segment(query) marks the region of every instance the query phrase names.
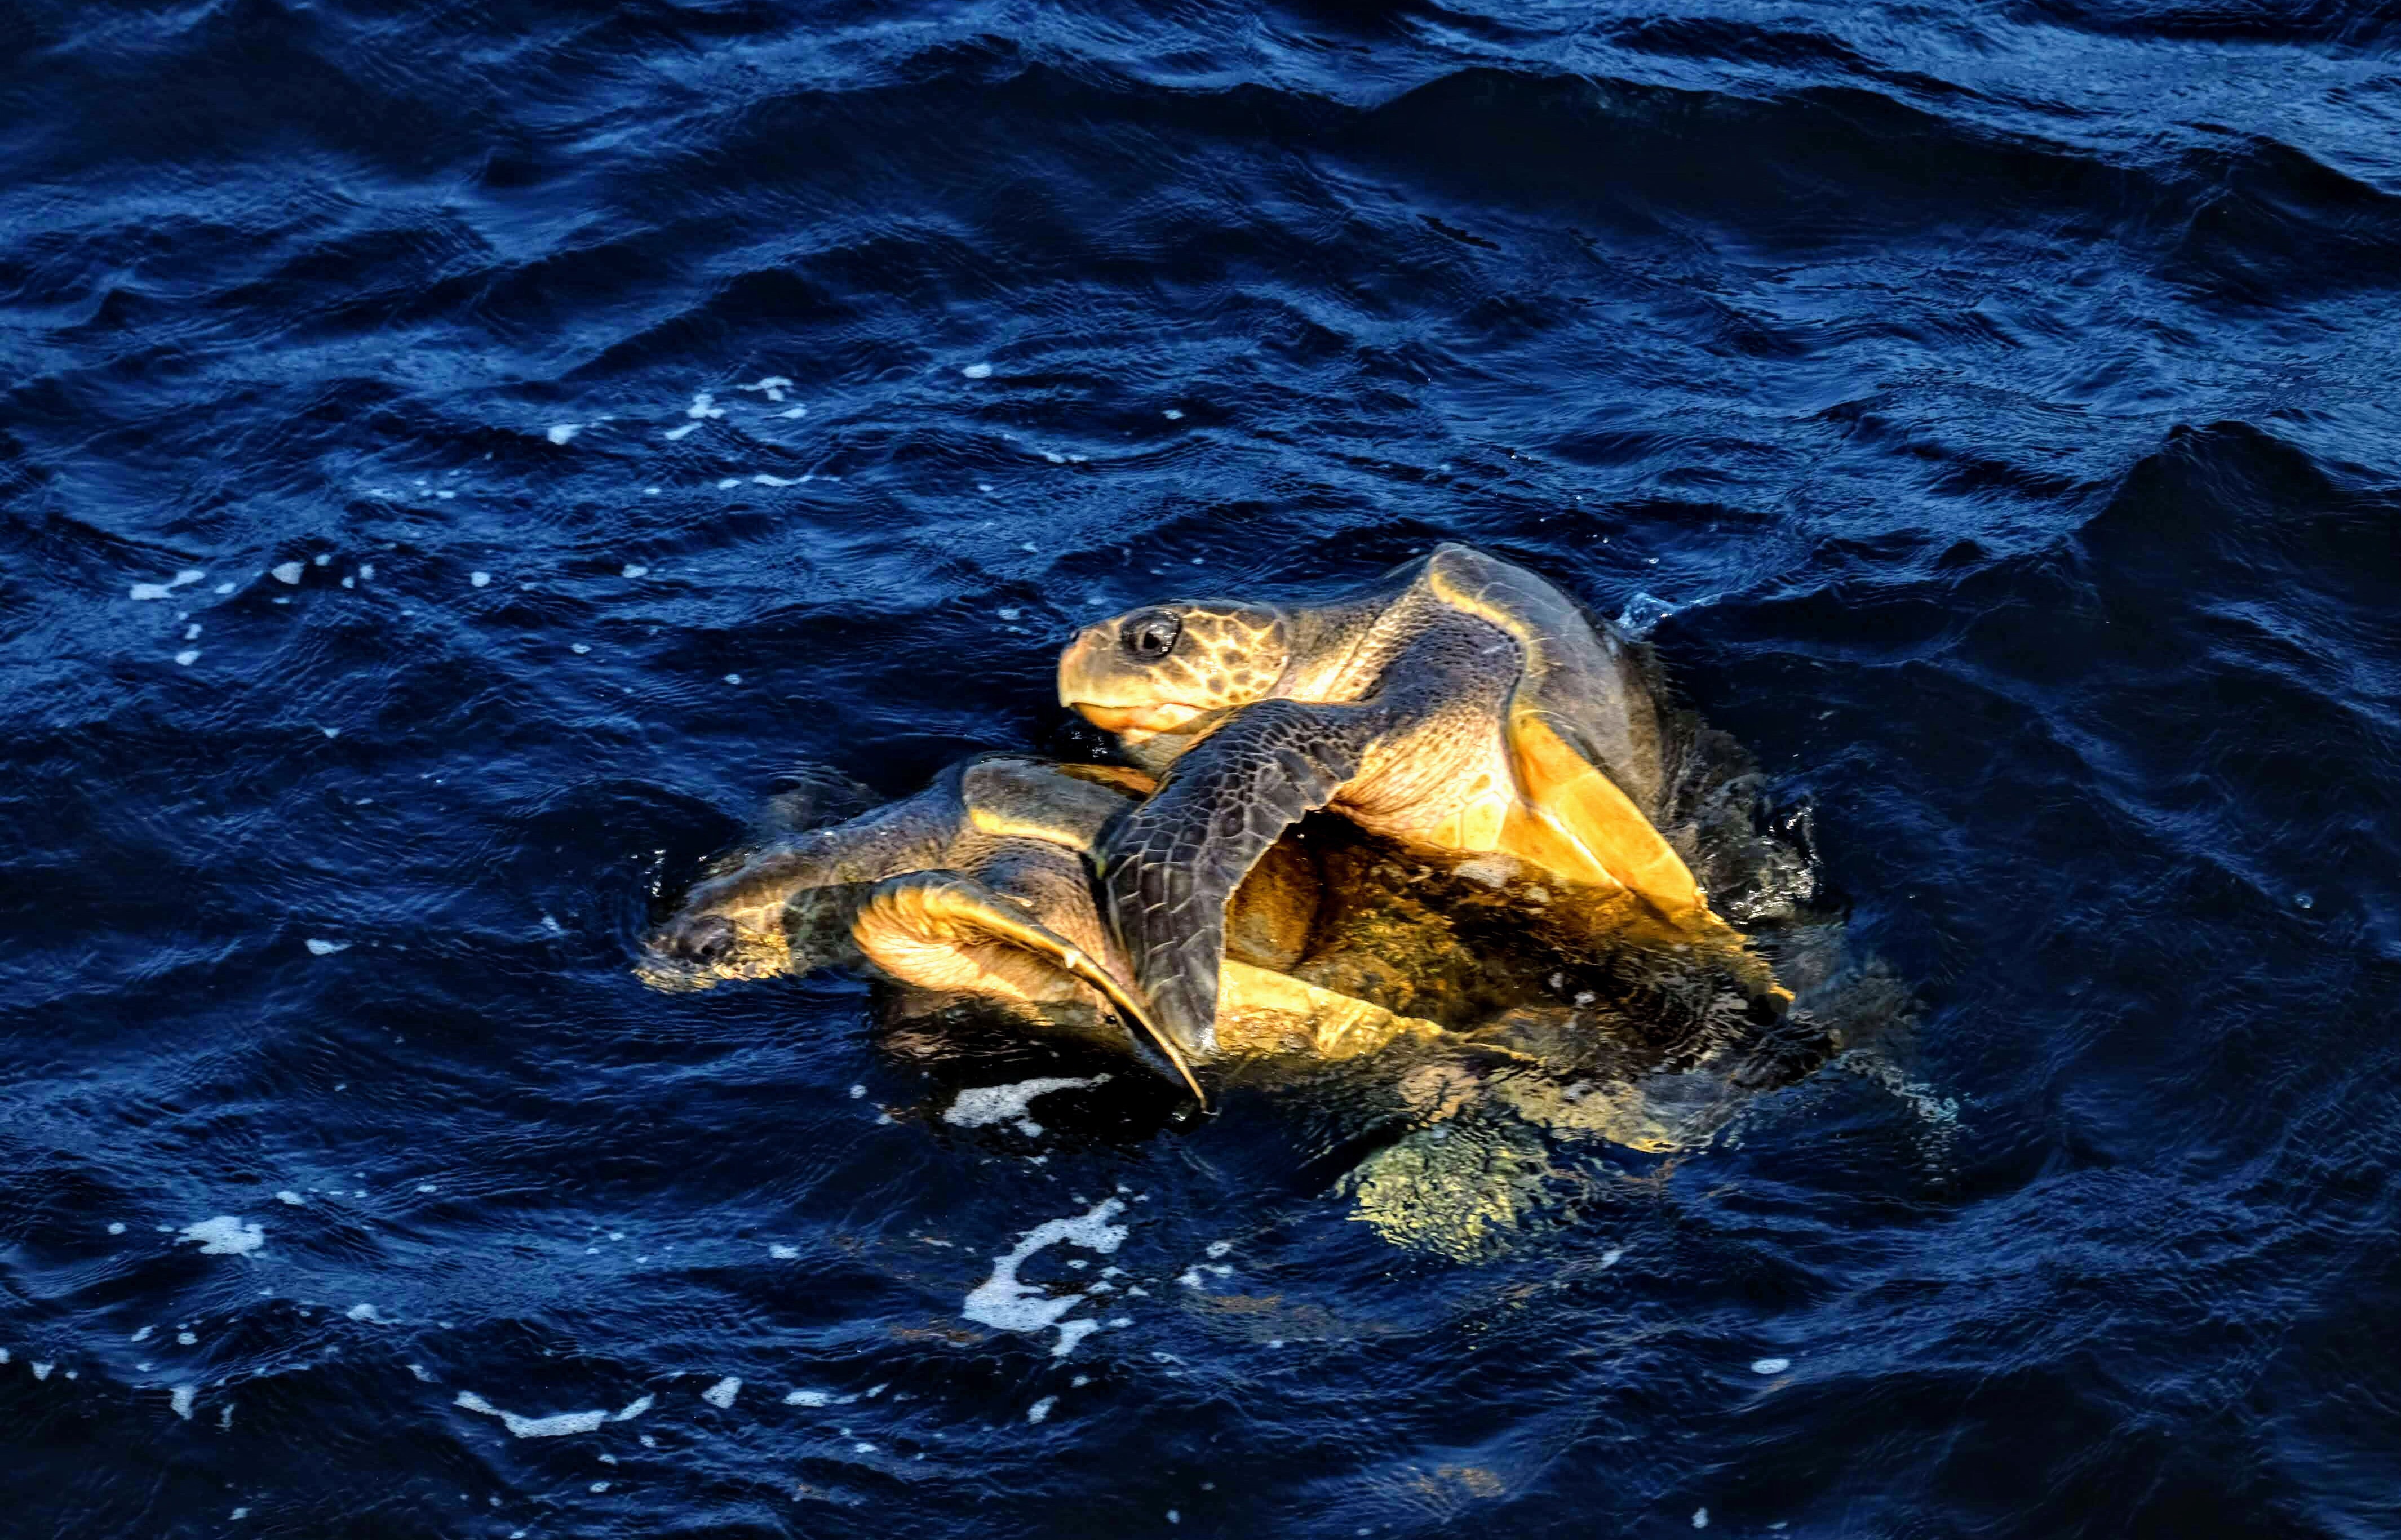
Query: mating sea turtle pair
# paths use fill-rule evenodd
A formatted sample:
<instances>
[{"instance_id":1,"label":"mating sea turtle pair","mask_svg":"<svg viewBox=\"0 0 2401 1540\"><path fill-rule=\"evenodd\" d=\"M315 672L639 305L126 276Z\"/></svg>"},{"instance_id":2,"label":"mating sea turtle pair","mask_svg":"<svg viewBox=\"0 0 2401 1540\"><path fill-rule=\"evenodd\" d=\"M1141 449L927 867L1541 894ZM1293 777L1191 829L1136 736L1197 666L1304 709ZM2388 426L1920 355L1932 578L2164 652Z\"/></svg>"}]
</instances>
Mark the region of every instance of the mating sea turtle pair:
<instances>
[{"instance_id":1,"label":"mating sea turtle pair","mask_svg":"<svg viewBox=\"0 0 2401 1540\"><path fill-rule=\"evenodd\" d=\"M1669 763L1670 732L1639 653L1530 572L1448 544L1362 591L1313 608L1210 602L1150 606L1084 631L1062 656L1060 694L1164 781L1130 770L989 758L955 770L918 797L834 828L812 831L753 853L739 869L699 885L651 944L652 956L725 974L785 969L791 934L844 935L887 974L920 986L1036 1004L1085 999L1108 1005L1197 1093L1193 1063L1246 1047L1224 1039L1228 1015L1256 1019L1264 1003L1320 1023L1319 1046L1413 1029L1403 1016L1289 974L1298 950L1259 949L1257 915L1293 908L1288 862L1244 880L1298 819L1324 806L1404 846L1563 883L1563 910L1687 949L1695 937L1736 965L1758 999L1789 1000L1708 906L1687 863L1658 829L1692 780Z\"/></svg>"},{"instance_id":2,"label":"mating sea turtle pair","mask_svg":"<svg viewBox=\"0 0 2401 1540\"><path fill-rule=\"evenodd\" d=\"M826 827L784 826L719 866L651 936L640 972L665 988L862 961L896 985L904 1016L963 996L1026 1026L1144 1053L1200 1096L1197 1069L1331 1095L1341 1149L1370 1152L1341 1178L1361 1217L1391 1240L1465 1258L1575 1205L1596 1173L1553 1157L1555 1138L1664 1154L1704 1143L1757 1091L1813 1072L1845 1035L1800 1012L1721 914L1781 929L1778 967L1804 986L1834 973L1836 927L1813 923L1806 823L1770 827L1759 776L1737 744L1662 706L1649 658L1528 572L1447 545L1364 590L1310 608L1214 602L1152 605L1082 632L1061 659L1061 699L1118 738L1141 770L989 755L953 768L919 795Z\"/></svg>"}]
</instances>

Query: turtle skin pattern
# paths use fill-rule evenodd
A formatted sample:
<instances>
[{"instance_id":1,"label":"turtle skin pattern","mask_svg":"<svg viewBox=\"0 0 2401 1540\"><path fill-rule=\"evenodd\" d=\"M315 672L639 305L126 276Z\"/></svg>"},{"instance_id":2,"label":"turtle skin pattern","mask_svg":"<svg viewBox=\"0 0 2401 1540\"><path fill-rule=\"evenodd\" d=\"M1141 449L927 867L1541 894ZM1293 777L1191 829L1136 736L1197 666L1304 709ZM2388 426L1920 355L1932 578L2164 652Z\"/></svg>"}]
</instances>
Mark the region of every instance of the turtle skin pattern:
<instances>
[{"instance_id":1,"label":"turtle skin pattern","mask_svg":"<svg viewBox=\"0 0 2401 1540\"><path fill-rule=\"evenodd\" d=\"M1157 1024L1187 1052L1206 1056L1215 1049L1214 1020L1228 896L1285 829L1310 812L1325 807L1350 779L1377 736L1391 725L1388 712L1374 706L1335 706L1275 700L1255 703L1210 739L1210 753L1180 760L1150 798L1127 811L1104 843L1102 883L1110 920Z\"/></svg>"}]
</instances>

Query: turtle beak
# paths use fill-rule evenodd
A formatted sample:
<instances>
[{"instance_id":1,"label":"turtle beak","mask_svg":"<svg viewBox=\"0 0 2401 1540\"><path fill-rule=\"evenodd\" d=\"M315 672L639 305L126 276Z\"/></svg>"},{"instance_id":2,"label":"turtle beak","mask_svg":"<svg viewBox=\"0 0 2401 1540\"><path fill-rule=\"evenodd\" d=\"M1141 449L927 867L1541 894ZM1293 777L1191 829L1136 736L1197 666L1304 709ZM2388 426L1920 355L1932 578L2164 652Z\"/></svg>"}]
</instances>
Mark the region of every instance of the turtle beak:
<instances>
[{"instance_id":1,"label":"turtle beak","mask_svg":"<svg viewBox=\"0 0 2401 1540\"><path fill-rule=\"evenodd\" d=\"M1081 710L1083 702L1096 693L1095 686L1103 671L1095 663L1108 655L1109 636L1103 626L1096 625L1082 629L1062 652L1056 673L1060 704Z\"/></svg>"}]
</instances>

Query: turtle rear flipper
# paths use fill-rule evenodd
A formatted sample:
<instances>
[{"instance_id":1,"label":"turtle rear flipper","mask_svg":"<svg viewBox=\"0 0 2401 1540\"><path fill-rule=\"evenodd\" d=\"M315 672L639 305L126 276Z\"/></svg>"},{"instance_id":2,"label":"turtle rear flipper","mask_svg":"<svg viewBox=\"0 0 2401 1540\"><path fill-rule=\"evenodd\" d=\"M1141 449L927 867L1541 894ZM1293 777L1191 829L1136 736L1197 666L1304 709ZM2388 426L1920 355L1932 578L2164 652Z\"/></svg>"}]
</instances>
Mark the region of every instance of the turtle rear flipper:
<instances>
[{"instance_id":1,"label":"turtle rear flipper","mask_svg":"<svg viewBox=\"0 0 2401 1540\"><path fill-rule=\"evenodd\" d=\"M750 823L752 837L762 840L800 834L853 820L875 809L883 799L871 787L832 766L803 761L777 778L777 787Z\"/></svg>"},{"instance_id":2,"label":"turtle rear flipper","mask_svg":"<svg viewBox=\"0 0 2401 1540\"><path fill-rule=\"evenodd\" d=\"M876 884L854 921L853 935L865 956L903 979L943 988L976 984L1022 990L1047 967L1093 988L1123 1017L1138 1041L1148 1040L1205 1108L1208 1102L1184 1056L1109 967L1035 918L1030 906L967 875L947 869L898 874Z\"/></svg>"},{"instance_id":3,"label":"turtle rear flipper","mask_svg":"<svg viewBox=\"0 0 2401 1540\"><path fill-rule=\"evenodd\" d=\"M1355 774L1367 747L1389 723L1379 708L1271 700L1246 706L1178 760L1155 795L1122 817L1104 839L1099 865L1108 919L1161 1036L1193 1057L1214 1053L1216 1004L1229 896L1263 853L1294 822L1325 806Z\"/></svg>"}]
</instances>

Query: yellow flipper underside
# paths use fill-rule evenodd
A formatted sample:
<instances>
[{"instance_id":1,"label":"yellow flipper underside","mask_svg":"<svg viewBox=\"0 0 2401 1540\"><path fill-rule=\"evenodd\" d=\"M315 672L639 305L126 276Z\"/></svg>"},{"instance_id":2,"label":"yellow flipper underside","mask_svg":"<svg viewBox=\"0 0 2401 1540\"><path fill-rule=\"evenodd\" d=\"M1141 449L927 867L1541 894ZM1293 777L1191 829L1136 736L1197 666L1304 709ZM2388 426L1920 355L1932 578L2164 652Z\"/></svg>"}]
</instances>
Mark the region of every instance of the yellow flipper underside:
<instances>
[{"instance_id":1,"label":"yellow flipper underside","mask_svg":"<svg viewBox=\"0 0 2401 1540\"><path fill-rule=\"evenodd\" d=\"M1537 715L1516 709L1509 723L1509 737L1525 800L1503 823L1501 848L1571 879L1598 886L1625 888L1650 903L1663 917L1680 920L1707 910L1691 870L1652 823L1610 779L1566 744Z\"/></svg>"},{"instance_id":2,"label":"yellow flipper underside","mask_svg":"<svg viewBox=\"0 0 2401 1540\"><path fill-rule=\"evenodd\" d=\"M1228 959L1221 966L1218 1028L1222 1053L1243 1056L1300 1048L1324 1058L1347 1058L1373 1053L1404 1035L1440 1035L1443 1029L1432 1022L1396 1015L1360 999L1328 990L1284 974ZM1292 1030L1296 1025L1307 1034L1304 1039Z\"/></svg>"},{"instance_id":3,"label":"yellow flipper underside","mask_svg":"<svg viewBox=\"0 0 2401 1540\"><path fill-rule=\"evenodd\" d=\"M1022 906L1006 901L978 880L945 872L918 872L889 879L878 886L860 920L865 924L876 913L934 940L954 942L992 938L1041 957L1099 992L1123 1017L1154 1043L1204 1108L1209 1104L1184 1056L1157 1027L1137 998L1097 960L1039 922Z\"/></svg>"},{"instance_id":4,"label":"yellow flipper underside","mask_svg":"<svg viewBox=\"0 0 2401 1540\"><path fill-rule=\"evenodd\" d=\"M1740 934L1709 909L1688 865L1651 822L1610 779L1569 746L1535 714L1519 709L1511 713L1510 738L1526 803L1512 812L1502 832L1502 850L1578 881L1625 890L1642 900L1673 926L1723 952L1749 985L1790 1003L1793 994L1776 981L1765 961L1750 951Z\"/></svg>"}]
</instances>

